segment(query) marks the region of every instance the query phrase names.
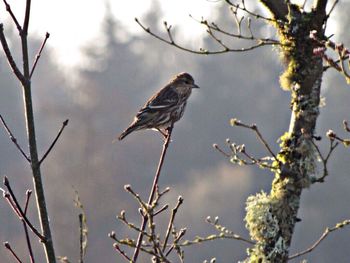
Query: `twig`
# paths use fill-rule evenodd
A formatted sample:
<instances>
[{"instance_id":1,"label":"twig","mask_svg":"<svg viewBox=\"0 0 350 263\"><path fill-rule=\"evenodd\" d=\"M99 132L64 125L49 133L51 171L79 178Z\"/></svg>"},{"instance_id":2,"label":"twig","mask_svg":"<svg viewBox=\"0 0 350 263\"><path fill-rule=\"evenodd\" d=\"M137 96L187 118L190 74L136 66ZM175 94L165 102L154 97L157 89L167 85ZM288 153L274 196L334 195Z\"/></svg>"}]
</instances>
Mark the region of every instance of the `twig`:
<instances>
[{"instance_id":1,"label":"twig","mask_svg":"<svg viewBox=\"0 0 350 263\"><path fill-rule=\"evenodd\" d=\"M15 145L27 161L30 163L31 161L27 154L25 153L18 143L16 138L14 136L9 128L6 123L1 114L0 115L0 119L5 129L11 140Z\"/></svg>"},{"instance_id":2,"label":"twig","mask_svg":"<svg viewBox=\"0 0 350 263\"><path fill-rule=\"evenodd\" d=\"M179 233L177 235L174 240L173 244L166 253L166 256L168 256L175 247L176 246L178 246L178 244L177 244L180 240L185 234L186 233L186 229L184 228L185 229L180 229Z\"/></svg>"},{"instance_id":3,"label":"twig","mask_svg":"<svg viewBox=\"0 0 350 263\"><path fill-rule=\"evenodd\" d=\"M79 231L80 235L79 242L79 250L80 252L79 263L83 263L84 253L84 249L83 245L84 239L84 234L83 219L83 215L81 212L79 215Z\"/></svg>"},{"instance_id":4,"label":"twig","mask_svg":"<svg viewBox=\"0 0 350 263\"><path fill-rule=\"evenodd\" d=\"M38 217L41 225L42 235L32 226L26 216L21 212L21 215L30 228L38 235L43 242L46 260L50 263L55 263L56 259L48 214L46 203L38 155L35 128L33 105L30 76L29 56L28 45L28 37L27 39L29 25L31 5L31 0L26 0L25 14L22 29L19 33L21 44L23 73L18 69L9 49L4 33L3 24L0 24L0 41L3 47L6 56L12 70L22 85L22 86L27 136L28 140L30 155L32 176L34 183L35 196L38 210ZM18 207L19 211L22 212L21 207Z\"/></svg>"},{"instance_id":5,"label":"twig","mask_svg":"<svg viewBox=\"0 0 350 263\"><path fill-rule=\"evenodd\" d=\"M13 256L16 260L18 263L22 263L22 262L17 255L10 245L9 242L4 242L4 245L6 249L8 249Z\"/></svg>"},{"instance_id":6,"label":"twig","mask_svg":"<svg viewBox=\"0 0 350 263\"><path fill-rule=\"evenodd\" d=\"M150 236L149 240L152 245L155 256L156 255L153 262L158 263L164 262L167 263L171 263L166 257L163 252L161 248L159 237L159 235L156 235L156 230L155 232L156 226L156 225L153 219L154 219L154 217L151 213L149 216L149 222Z\"/></svg>"},{"instance_id":7,"label":"twig","mask_svg":"<svg viewBox=\"0 0 350 263\"><path fill-rule=\"evenodd\" d=\"M229 236L225 236L225 238L230 238L245 242L249 244L253 245L256 243L246 238L244 238L230 230L218 223L218 218L217 216L213 222L210 217L206 217L206 222L213 226L216 230L225 235L231 235L228 237Z\"/></svg>"},{"instance_id":8,"label":"twig","mask_svg":"<svg viewBox=\"0 0 350 263\"><path fill-rule=\"evenodd\" d=\"M23 228L24 228L27 245L29 253L30 261L31 263L35 263L34 256L32 249L31 243L28 231L28 229L27 225L24 220L22 220ZM31 190L27 190L26 193L26 198L24 212L25 216L27 214L27 210L28 208L29 202L32 192Z\"/></svg>"},{"instance_id":9,"label":"twig","mask_svg":"<svg viewBox=\"0 0 350 263\"><path fill-rule=\"evenodd\" d=\"M11 7L7 2L6 0L3 0L4 3L6 8L6 11L9 12L10 15L17 28L18 32L21 32L22 30L22 29L17 19L12 11Z\"/></svg>"},{"instance_id":10,"label":"twig","mask_svg":"<svg viewBox=\"0 0 350 263\"><path fill-rule=\"evenodd\" d=\"M201 20L199 20L195 18L190 15L190 17L198 23L205 25L208 29L213 30L222 34L233 38L237 38L239 39L252 41L254 40L258 42L265 42L272 45L282 45L280 42L280 41L274 39L268 38L257 38L251 33L249 33L252 35L248 36L242 35L240 32L237 34L226 31L221 28L215 23L214 22L208 23L208 21L203 19ZM250 23L249 25L248 23L248 30L251 32Z\"/></svg>"},{"instance_id":11,"label":"twig","mask_svg":"<svg viewBox=\"0 0 350 263\"><path fill-rule=\"evenodd\" d=\"M229 0L225 0L226 3L235 8L237 9L235 10L239 9L245 12L249 15L255 18L256 19L262 19L267 21L268 22L277 22L277 20L275 19L269 18L253 12L247 9L245 5L244 1L242 1L243 5L243 7L242 8L239 4L235 4L233 3Z\"/></svg>"},{"instance_id":12,"label":"twig","mask_svg":"<svg viewBox=\"0 0 350 263\"><path fill-rule=\"evenodd\" d=\"M83 263L84 255L85 257L87 247L88 239L88 229L87 224L86 213L83 205L80 199L80 197L78 191L73 187L75 194L74 201L74 205L81 210L78 217L79 219L79 263Z\"/></svg>"},{"instance_id":13,"label":"twig","mask_svg":"<svg viewBox=\"0 0 350 263\"><path fill-rule=\"evenodd\" d=\"M26 35L27 35L29 24L30 15L31 5L31 0L26 0L26 4L25 15L23 25L23 29L22 33Z\"/></svg>"},{"instance_id":14,"label":"twig","mask_svg":"<svg viewBox=\"0 0 350 263\"><path fill-rule=\"evenodd\" d=\"M126 252L121 249L117 243L114 243L113 247L120 253L118 254L120 254L129 262L131 262L131 258L128 256L127 256Z\"/></svg>"},{"instance_id":15,"label":"twig","mask_svg":"<svg viewBox=\"0 0 350 263\"><path fill-rule=\"evenodd\" d=\"M288 260L293 259L311 252L332 232L340 229L350 224L350 220L346 220L342 222L335 225L335 226L331 228L327 227L323 233L317 241L311 246L307 249L301 252L295 254L289 257Z\"/></svg>"},{"instance_id":16,"label":"twig","mask_svg":"<svg viewBox=\"0 0 350 263\"><path fill-rule=\"evenodd\" d=\"M39 237L41 241L45 243L46 242L46 238L41 234L39 232L31 223L28 219L27 217L22 210L18 202L16 197L13 192L8 179L6 175L4 178L4 184L8 190L9 193L15 205L16 210L19 212L20 218L21 220L22 218L35 235Z\"/></svg>"},{"instance_id":17,"label":"twig","mask_svg":"<svg viewBox=\"0 0 350 263\"><path fill-rule=\"evenodd\" d=\"M50 37L50 35L47 31L43 42L42 43L40 48L37 54L33 65L30 73L30 78L31 78L33 74L37 64L41 56L41 54L49 37Z\"/></svg>"},{"instance_id":18,"label":"twig","mask_svg":"<svg viewBox=\"0 0 350 263\"><path fill-rule=\"evenodd\" d=\"M231 125L233 126L237 126L247 128L253 130L256 134L258 138L265 147L267 150L273 157L277 162L278 160L276 156L266 141L261 134L256 124L249 125L245 124L240 121L236 119L232 119L231 121Z\"/></svg>"},{"instance_id":19,"label":"twig","mask_svg":"<svg viewBox=\"0 0 350 263\"><path fill-rule=\"evenodd\" d=\"M219 147L218 144L213 144L213 148L215 148L217 150L226 157L229 158L231 158L231 155L226 153L226 152Z\"/></svg>"},{"instance_id":20,"label":"twig","mask_svg":"<svg viewBox=\"0 0 350 263\"><path fill-rule=\"evenodd\" d=\"M158 166L154 179L153 185L151 191L148 202L148 204L151 204L153 200L155 194L159 179L166 152L168 148L169 144L171 140L171 136L173 128L173 123L168 129L168 131L167 136L163 145L163 147ZM139 234L136 244L136 248L135 248L133 257L131 262L136 263L140 249L143 237L143 231L144 231L147 224L148 219L145 215L142 218L141 230L142 230Z\"/></svg>"},{"instance_id":21,"label":"twig","mask_svg":"<svg viewBox=\"0 0 350 263\"><path fill-rule=\"evenodd\" d=\"M338 4L339 0L335 0L333 4L326 17L326 19L328 19L336 6Z\"/></svg>"},{"instance_id":22,"label":"twig","mask_svg":"<svg viewBox=\"0 0 350 263\"><path fill-rule=\"evenodd\" d=\"M27 81L22 73L17 66L15 61L14 60L10 50L8 46L6 38L4 34L4 28L2 23L0 23L0 41L1 43L5 54L8 62L13 72L23 85L27 82Z\"/></svg>"},{"instance_id":23,"label":"twig","mask_svg":"<svg viewBox=\"0 0 350 263\"><path fill-rule=\"evenodd\" d=\"M338 145L339 143L334 141L334 138L333 140L331 136L330 138L330 143L329 150L326 157L323 156L319 148L313 140L310 140L312 144L316 150L323 164L323 175L319 178L318 178L313 182L324 182L325 177L327 177L329 173L328 174L328 169L327 164L330 157L332 153Z\"/></svg>"},{"instance_id":24,"label":"twig","mask_svg":"<svg viewBox=\"0 0 350 263\"><path fill-rule=\"evenodd\" d=\"M171 33L171 25L168 26L167 23L163 23L166 25L166 29L168 37L168 39L165 38L158 35L154 33L148 28L141 23L136 17L135 19L136 23L145 31L152 36L163 42L176 47L177 48L184 51L195 54L206 55L221 54L229 52L244 52L248 51L264 46L268 45L272 45L279 44L274 42L272 43L260 41L256 44L245 48L225 48L221 50L213 51L211 51L201 48L198 50L194 50L180 45L175 42Z\"/></svg>"},{"instance_id":25,"label":"twig","mask_svg":"<svg viewBox=\"0 0 350 263\"><path fill-rule=\"evenodd\" d=\"M140 195L136 193L132 190L131 185L128 184L124 186L124 189L132 195L133 195L133 196L138 202L143 209L147 210L148 208L146 203L141 199Z\"/></svg>"},{"instance_id":26,"label":"twig","mask_svg":"<svg viewBox=\"0 0 350 263\"><path fill-rule=\"evenodd\" d=\"M136 242L135 244L134 240L128 239L123 239L119 240L116 236L115 232L113 230L112 232L107 235L111 238L111 239L115 241L119 244L134 248L136 248ZM146 249L145 247L150 247L149 245L147 246L142 245L140 248L140 251L144 252L152 256L156 256L158 255L154 254L153 250ZM134 261L130 260L129 263Z\"/></svg>"},{"instance_id":27,"label":"twig","mask_svg":"<svg viewBox=\"0 0 350 263\"><path fill-rule=\"evenodd\" d=\"M64 121L61 128L58 133L56 137L52 143L49 148L45 153L39 162L39 165L43 162L50 152L56 143L57 141L64 129L67 125L69 120L68 119Z\"/></svg>"},{"instance_id":28,"label":"twig","mask_svg":"<svg viewBox=\"0 0 350 263\"><path fill-rule=\"evenodd\" d=\"M183 202L183 199L180 195L178 198L178 201L176 205L172 210L172 211L168 226L166 233L164 242L162 250L165 251L167 244L170 233L173 226L174 221L176 214L178 210L178 209Z\"/></svg>"},{"instance_id":29,"label":"twig","mask_svg":"<svg viewBox=\"0 0 350 263\"><path fill-rule=\"evenodd\" d=\"M145 231L138 227L133 223L130 222L126 219L125 212L123 209L120 214L120 215L117 216L117 218L130 228L134 230L138 233L140 233L142 232L146 237L150 238L150 235ZM141 213L142 217L147 217L147 214L146 216L143 212ZM142 211L141 208L140 211Z\"/></svg>"},{"instance_id":30,"label":"twig","mask_svg":"<svg viewBox=\"0 0 350 263\"><path fill-rule=\"evenodd\" d=\"M161 213L167 209L168 209L169 205L167 204L165 205L160 209L159 210L154 212L153 216L156 216Z\"/></svg>"}]
</instances>

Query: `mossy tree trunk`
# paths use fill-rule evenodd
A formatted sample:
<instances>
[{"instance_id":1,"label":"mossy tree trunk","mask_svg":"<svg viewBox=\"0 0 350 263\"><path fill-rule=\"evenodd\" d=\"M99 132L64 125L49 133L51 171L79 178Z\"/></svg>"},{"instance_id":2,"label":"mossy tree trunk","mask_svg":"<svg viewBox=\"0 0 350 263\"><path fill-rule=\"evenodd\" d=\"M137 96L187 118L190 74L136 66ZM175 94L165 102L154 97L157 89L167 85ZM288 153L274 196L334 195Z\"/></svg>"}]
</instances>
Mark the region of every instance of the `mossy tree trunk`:
<instances>
[{"instance_id":1,"label":"mossy tree trunk","mask_svg":"<svg viewBox=\"0 0 350 263\"><path fill-rule=\"evenodd\" d=\"M276 173L272 185L272 191L268 194L262 193L249 197L247 203L247 213L246 218L247 226L253 239L257 241L256 245L251 249L245 262L287 262L295 224L298 220L297 214L303 189L310 186L314 172L315 164L314 146L311 142L315 131L316 123L319 112L320 93L323 71L322 59L314 55L315 42L310 38L310 32L316 30L318 38L323 39L326 16L326 7L327 1L314 1L314 8L309 12L301 12L299 7L283 0L260 0L276 20L275 24L282 44L281 52L286 68L280 79L282 88L291 91L291 118L289 130L281 139L281 147L276 164L279 168Z\"/></svg>"}]
</instances>

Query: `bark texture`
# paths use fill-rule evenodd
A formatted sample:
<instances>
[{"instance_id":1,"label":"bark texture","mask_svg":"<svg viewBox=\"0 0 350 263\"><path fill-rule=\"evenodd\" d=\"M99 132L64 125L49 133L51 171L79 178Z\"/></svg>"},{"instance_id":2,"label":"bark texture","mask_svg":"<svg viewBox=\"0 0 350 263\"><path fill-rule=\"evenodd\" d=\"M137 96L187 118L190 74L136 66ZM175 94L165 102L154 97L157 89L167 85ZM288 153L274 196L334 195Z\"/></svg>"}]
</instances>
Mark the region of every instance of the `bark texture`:
<instances>
[{"instance_id":1,"label":"bark texture","mask_svg":"<svg viewBox=\"0 0 350 263\"><path fill-rule=\"evenodd\" d=\"M281 148L275 164L278 169L272 184L272 188L270 194L262 193L249 197L247 201L247 208L246 222L252 238L258 242L249 252L249 256L245 262L288 262L289 251L296 222L298 222L297 214L303 189L309 187L312 182L312 176L315 171L315 153L311 141L313 137L319 112L320 93L323 71L322 59L312 54L315 44L309 36L311 30L316 30L319 38L324 38L324 24L326 16L325 8L328 1L315 1L315 8L310 12L302 12L299 7L286 1L266 1L260 0L272 13L273 17L279 19L275 23L282 44L281 53L286 69L280 78L282 88L291 91L291 118L289 130L281 138Z\"/></svg>"}]
</instances>

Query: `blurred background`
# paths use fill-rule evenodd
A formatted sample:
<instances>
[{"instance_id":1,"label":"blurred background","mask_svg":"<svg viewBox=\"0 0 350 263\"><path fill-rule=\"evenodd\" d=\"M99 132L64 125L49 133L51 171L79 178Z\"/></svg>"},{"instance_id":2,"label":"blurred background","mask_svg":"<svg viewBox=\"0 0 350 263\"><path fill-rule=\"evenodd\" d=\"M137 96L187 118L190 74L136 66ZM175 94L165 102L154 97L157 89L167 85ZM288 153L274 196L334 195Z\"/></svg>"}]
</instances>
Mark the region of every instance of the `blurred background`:
<instances>
[{"instance_id":1,"label":"blurred background","mask_svg":"<svg viewBox=\"0 0 350 263\"><path fill-rule=\"evenodd\" d=\"M136 237L133 233L114 218L123 208L131 222L140 223L136 202L122 188L128 183L147 200L161 149L162 139L157 132L147 131L134 133L121 142L111 143L115 136L128 126L137 111L153 93L167 83L171 76L183 71L191 72L201 89L193 92L182 120L176 124L160 181L161 188L171 187L171 192L164 201L173 206L180 194L185 200L176 220L176 227L188 227L187 240L216 232L204 221L207 216L219 216L221 223L242 236L249 236L244 226L245 202L248 196L262 190L269 192L273 174L251 167L236 167L211 147L214 142L224 147L226 137L237 143L244 143L249 151L257 156L265 156L266 152L250 131L230 126L229 119L235 117L246 123L256 123L274 151L278 151L278 138L288 129L290 116L290 95L279 87L278 78L283 69L278 59L278 52L271 47L265 47L246 53L231 53L214 56L203 56L186 53L162 43L143 32L134 21L135 16L156 31L162 33L163 19L176 26L175 37L187 47L216 48L199 25L187 15L191 14L198 19L202 17L233 26L227 8L221 1L194 0L190 1L94 1L33 1L31 24L32 36L30 43L31 55L33 59L47 30L51 35L32 80L38 145L41 155L46 151L65 119L70 121L55 147L42 166L48 207L57 255L66 256L73 262L77 262L79 253L78 210L73 203L75 188L78 192L86 211L89 233L89 241L86 262L123 262L112 246L113 242L106 235L114 229L119 237ZM314 185L303 193L299 217L303 220L296 225L291 254L309 247L321 234L325 228L350 217L350 204L349 150L339 146L329 163L330 175L323 184ZM350 89L341 76L329 70L324 75L322 92L326 103L321 110L316 134L324 137L329 128L343 136L342 121L349 118ZM26 139L21 88L0 52L0 112L22 146L26 149ZM26 189L32 189L30 169L2 128L0 134L0 176L7 175L20 200L24 200ZM223 240L184 249L186 262L201 262L216 256L218 262L236 262L245 258L246 245L237 241ZM312 253L303 257L311 262L349 262L350 229L346 228L331 235ZM0 241L9 241L23 258L27 253L22 226L3 198L0 202ZM330 22L328 34L350 46L350 37L346 28L350 21L348 14L350 7L349 1L341 1ZM20 65L20 50L18 34L9 19L4 6L0 5L0 15L15 57ZM256 21L253 25L255 32L273 37L274 32L268 27ZM0 246L0 262L14 262L7 250ZM9 1L15 13L24 12L23 3ZM30 207L30 216L37 226L35 204L33 198ZM33 241L37 258L43 259L42 247ZM165 216L160 218L159 226L164 227L168 220ZM321 149L327 151L328 142L325 138L321 143ZM241 47L243 43L234 40L231 45ZM250 8L264 12L250 3ZM140 262L149 262L148 258L141 258Z\"/></svg>"}]
</instances>

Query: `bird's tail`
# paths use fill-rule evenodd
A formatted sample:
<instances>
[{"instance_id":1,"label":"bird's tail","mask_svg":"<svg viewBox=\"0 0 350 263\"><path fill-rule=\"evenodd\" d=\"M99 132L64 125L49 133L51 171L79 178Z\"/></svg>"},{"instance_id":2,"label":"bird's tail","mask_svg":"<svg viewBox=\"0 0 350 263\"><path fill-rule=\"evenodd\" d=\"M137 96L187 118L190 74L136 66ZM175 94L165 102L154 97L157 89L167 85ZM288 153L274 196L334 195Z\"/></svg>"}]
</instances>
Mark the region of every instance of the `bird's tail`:
<instances>
[{"instance_id":1,"label":"bird's tail","mask_svg":"<svg viewBox=\"0 0 350 263\"><path fill-rule=\"evenodd\" d=\"M128 127L125 131L124 131L116 138L112 141L112 143L116 142L118 140L120 141L121 140L129 134L135 130L135 127L133 126Z\"/></svg>"}]
</instances>

